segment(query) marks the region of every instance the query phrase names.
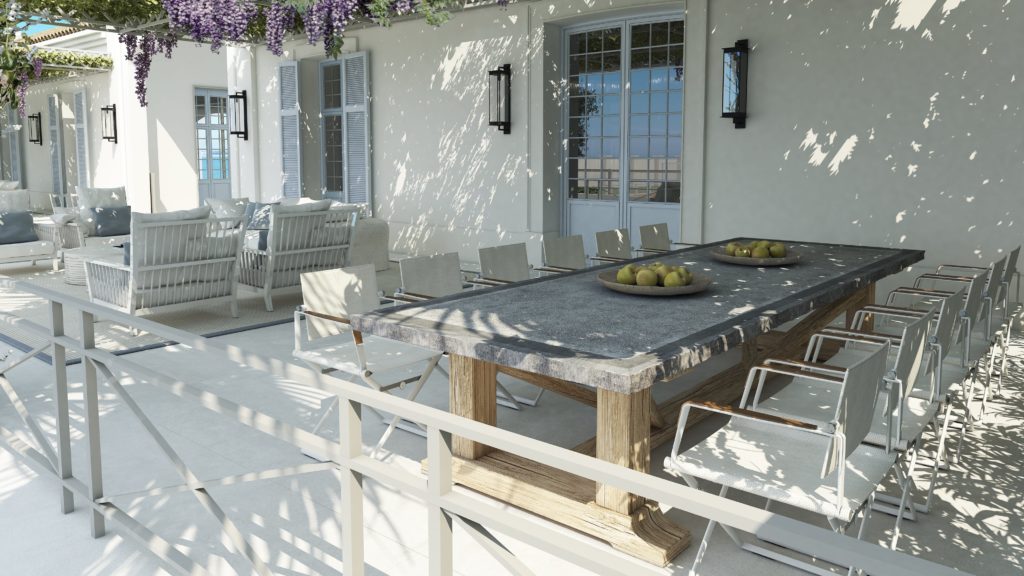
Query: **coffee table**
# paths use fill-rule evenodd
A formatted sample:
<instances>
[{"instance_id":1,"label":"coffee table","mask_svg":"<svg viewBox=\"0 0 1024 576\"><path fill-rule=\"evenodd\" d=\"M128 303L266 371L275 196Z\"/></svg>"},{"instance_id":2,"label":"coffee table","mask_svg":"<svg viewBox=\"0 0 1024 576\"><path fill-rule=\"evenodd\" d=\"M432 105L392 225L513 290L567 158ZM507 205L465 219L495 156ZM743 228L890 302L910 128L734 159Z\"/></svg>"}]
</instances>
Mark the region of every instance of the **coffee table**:
<instances>
[{"instance_id":1,"label":"coffee table","mask_svg":"<svg viewBox=\"0 0 1024 576\"><path fill-rule=\"evenodd\" d=\"M73 285L86 285L85 263L88 260L99 260L113 262L123 262L123 252L121 248L106 246L102 247L87 247L64 250L64 282Z\"/></svg>"}]
</instances>

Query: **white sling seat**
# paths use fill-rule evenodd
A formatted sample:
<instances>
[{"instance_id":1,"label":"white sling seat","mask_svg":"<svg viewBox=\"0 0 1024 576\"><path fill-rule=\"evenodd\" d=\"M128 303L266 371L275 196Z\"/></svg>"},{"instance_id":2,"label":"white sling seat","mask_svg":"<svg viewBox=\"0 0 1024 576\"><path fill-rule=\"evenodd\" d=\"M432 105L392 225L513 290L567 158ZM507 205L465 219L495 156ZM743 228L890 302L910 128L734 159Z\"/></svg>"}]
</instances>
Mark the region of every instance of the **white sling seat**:
<instances>
[{"instance_id":1,"label":"white sling seat","mask_svg":"<svg viewBox=\"0 0 1024 576\"><path fill-rule=\"evenodd\" d=\"M806 366L801 369L767 364L750 369L740 409L688 402L681 409L671 453L664 463L667 473L680 476L693 488L698 488L698 478L721 485L721 496L734 489L826 516L834 530L843 531L860 515L861 521L858 537L863 536L872 495L896 463L896 453L862 443L870 429L875 405L882 385L889 348L888 342L883 342L876 350L846 369ZM796 376L840 386L834 413L827 423L818 424L782 418L744 409L754 385L768 374ZM729 415L725 425L684 452L680 450L690 410L703 410ZM743 541L733 529L725 530L739 547L807 569L809 564ZM697 574L716 522L710 521L691 571Z\"/></svg>"},{"instance_id":2,"label":"white sling seat","mask_svg":"<svg viewBox=\"0 0 1024 576\"><path fill-rule=\"evenodd\" d=\"M596 233L597 255L591 257L592 260L603 262L619 262L633 258L629 230L625 228L620 228Z\"/></svg>"},{"instance_id":3,"label":"white sling seat","mask_svg":"<svg viewBox=\"0 0 1024 576\"><path fill-rule=\"evenodd\" d=\"M564 273L583 269L587 267L586 257L582 235L572 235L564 237L546 236L543 241L544 266L537 268L538 271L550 273Z\"/></svg>"},{"instance_id":4,"label":"white sling seat","mask_svg":"<svg viewBox=\"0 0 1024 576\"><path fill-rule=\"evenodd\" d=\"M414 384L406 399L414 400L435 368L442 355L435 351L383 338L363 335L349 327L349 316L371 311L380 305L374 265L370 264L343 269L334 269L305 273L300 278L304 304L294 315L295 336L293 356L320 370L335 370L357 377L372 388L385 393ZM380 416L389 425L374 447L374 453L382 447L396 427L423 435L419 425L404 422L397 416ZM318 432L337 403L335 396L322 407L322 413L313 431ZM401 373L398 379L380 380L380 373Z\"/></svg>"}]
</instances>

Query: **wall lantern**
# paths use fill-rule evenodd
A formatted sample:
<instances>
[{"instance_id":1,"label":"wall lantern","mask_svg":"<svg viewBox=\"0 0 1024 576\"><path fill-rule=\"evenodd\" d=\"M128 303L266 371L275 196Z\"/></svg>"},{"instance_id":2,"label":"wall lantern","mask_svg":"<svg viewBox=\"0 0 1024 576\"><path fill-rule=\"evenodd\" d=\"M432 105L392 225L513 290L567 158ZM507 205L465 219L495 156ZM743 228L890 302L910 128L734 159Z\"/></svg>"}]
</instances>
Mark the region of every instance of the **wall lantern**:
<instances>
[{"instance_id":1,"label":"wall lantern","mask_svg":"<svg viewBox=\"0 0 1024 576\"><path fill-rule=\"evenodd\" d=\"M497 69L488 71L489 115L489 125L496 127L505 134L510 134L511 128L511 112L510 108L511 92L511 64L505 64Z\"/></svg>"},{"instance_id":2,"label":"wall lantern","mask_svg":"<svg viewBox=\"0 0 1024 576\"><path fill-rule=\"evenodd\" d=\"M101 108L102 139L117 144L118 142L116 108L116 104L111 104Z\"/></svg>"},{"instance_id":3,"label":"wall lantern","mask_svg":"<svg viewBox=\"0 0 1024 576\"><path fill-rule=\"evenodd\" d=\"M29 142L40 145L41 146L43 142L42 137L41 117L41 113L36 113L27 116L29 129L28 134Z\"/></svg>"},{"instance_id":4,"label":"wall lantern","mask_svg":"<svg viewBox=\"0 0 1024 576\"><path fill-rule=\"evenodd\" d=\"M745 123L747 116L747 75L749 48L749 41L745 39L736 42L734 46L723 49L723 79L722 118L732 118L735 128L745 128Z\"/></svg>"},{"instance_id":5,"label":"wall lantern","mask_svg":"<svg viewBox=\"0 0 1024 576\"><path fill-rule=\"evenodd\" d=\"M230 134L245 140L249 140L248 116L247 109L248 105L247 98L247 90L240 90L229 96L232 101L233 107L233 128L230 132Z\"/></svg>"}]
</instances>

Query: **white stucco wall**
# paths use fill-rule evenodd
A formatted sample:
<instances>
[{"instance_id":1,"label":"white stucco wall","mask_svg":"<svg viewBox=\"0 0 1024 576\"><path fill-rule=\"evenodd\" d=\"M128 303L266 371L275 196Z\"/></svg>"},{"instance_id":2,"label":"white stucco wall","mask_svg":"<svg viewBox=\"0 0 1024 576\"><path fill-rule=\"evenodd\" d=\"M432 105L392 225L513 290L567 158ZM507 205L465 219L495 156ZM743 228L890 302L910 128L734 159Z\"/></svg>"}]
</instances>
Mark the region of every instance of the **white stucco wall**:
<instances>
[{"instance_id":1,"label":"white stucco wall","mask_svg":"<svg viewBox=\"0 0 1024 576\"><path fill-rule=\"evenodd\" d=\"M712 0L709 21L707 138L702 239L708 241L744 235L906 247L927 250L927 265L945 262L987 263L1024 240L1024 115L1022 109L1024 3L917 0L789 3L737 0ZM721 94L721 48L741 38L751 39L749 117L746 130L736 130L713 109Z\"/></svg>"}]
</instances>

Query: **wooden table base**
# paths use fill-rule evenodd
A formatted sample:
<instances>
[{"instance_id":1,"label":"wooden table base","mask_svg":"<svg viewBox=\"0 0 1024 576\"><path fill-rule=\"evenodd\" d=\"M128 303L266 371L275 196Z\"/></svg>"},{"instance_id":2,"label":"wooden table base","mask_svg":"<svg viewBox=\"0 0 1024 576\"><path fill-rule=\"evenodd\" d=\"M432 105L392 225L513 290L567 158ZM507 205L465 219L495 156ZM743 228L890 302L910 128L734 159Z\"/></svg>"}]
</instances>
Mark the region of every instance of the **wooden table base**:
<instances>
[{"instance_id":1,"label":"wooden table base","mask_svg":"<svg viewBox=\"0 0 1024 576\"><path fill-rule=\"evenodd\" d=\"M690 545L690 534L688 530L675 524L664 515L655 503L642 503L632 514L623 514L598 505L595 500L597 489L596 482L505 452L493 451L487 455L474 460L455 458L453 466L453 477L458 484L571 528L579 532L605 542L616 549L657 566L665 566Z\"/></svg>"}]
</instances>

